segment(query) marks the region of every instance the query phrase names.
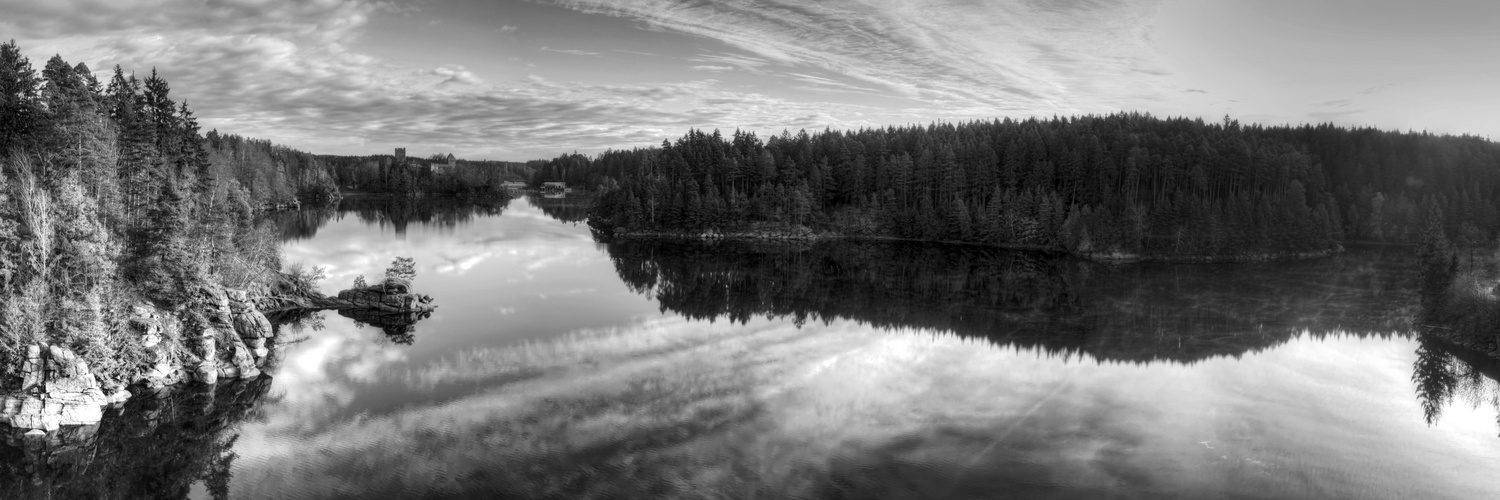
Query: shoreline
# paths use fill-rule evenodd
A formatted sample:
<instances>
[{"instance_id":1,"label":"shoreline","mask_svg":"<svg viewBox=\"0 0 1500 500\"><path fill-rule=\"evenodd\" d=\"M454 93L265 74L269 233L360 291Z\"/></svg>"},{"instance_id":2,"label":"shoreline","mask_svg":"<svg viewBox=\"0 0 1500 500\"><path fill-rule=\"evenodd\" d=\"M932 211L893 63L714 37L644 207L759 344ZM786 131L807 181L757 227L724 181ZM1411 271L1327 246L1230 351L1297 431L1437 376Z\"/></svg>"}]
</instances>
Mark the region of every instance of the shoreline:
<instances>
[{"instance_id":1,"label":"shoreline","mask_svg":"<svg viewBox=\"0 0 1500 500\"><path fill-rule=\"evenodd\" d=\"M928 243L961 246L973 246L1015 251L1034 252L1060 256L1068 256L1095 262L1120 264L1133 263L1176 263L1209 264L1289 261L1313 259L1334 255L1346 251L1342 242L1329 249L1294 252L1268 252L1230 255L1146 255L1122 252L1079 252L1032 244L998 244L952 240L933 240L867 235L850 235L824 231L820 232L801 226L793 228L769 228L734 231L707 231L699 232L677 231L606 231L612 238L624 240L684 240L706 242L729 241L805 243L840 240L849 241L875 241Z\"/></svg>"},{"instance_id":2,"label":"shoreline","mask_svg":"<svg viewBox=\"0 0 1500 500\"><path fill-rule=\"evenodd\" d=\"M64 342L41 342L24 346L26 354L19 369L20 388L0 392L0 428L31 436L55 432L63 427L98 425L106 407L118 407L137 394L156 395L182 384L216 385L227 380L254 380L271 374L264 372L279 363L274 352L279 323L268 319L304 311L330 310L419 315L429 314L435 309L429 296L412 292L406 282L390 282L342 291L335 297L299 291L234 289L217 284L201 284L181 308L167 309L143 300L130 305L125 322L145 363L126 380L107 378Z\"/></svg>"}]
</instances>

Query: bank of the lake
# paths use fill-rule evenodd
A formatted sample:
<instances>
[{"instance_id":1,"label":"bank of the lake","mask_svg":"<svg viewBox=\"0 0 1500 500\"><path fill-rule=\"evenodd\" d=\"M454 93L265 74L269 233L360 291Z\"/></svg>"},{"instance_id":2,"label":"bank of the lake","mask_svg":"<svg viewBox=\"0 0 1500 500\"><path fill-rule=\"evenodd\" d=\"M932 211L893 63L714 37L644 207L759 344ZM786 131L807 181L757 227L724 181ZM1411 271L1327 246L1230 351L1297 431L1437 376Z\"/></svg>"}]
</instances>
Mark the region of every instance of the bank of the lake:
<instances>
[{"instance_id":1,"label":"bank of the lake","mask_svg":"<svg viewBox=\"0 0 1500 500\"><path fill-rule=\"evenodd\" d=\"M1319 250L1272 252L1230 253L1208 255L1186 254L1144 254L1116 251L1071 250L1055 246L1017 243L988 243L958 240L931 240L864 234L848 234L833 230L814 230L805 226L788 226L772 224L760 224L741 229L692 231L680 230L633 230L625 228L600 228L601 234L610 239L681 241L699 242L738 241L805 244L814 242L838 240L860 241L916 242L963 246L979 246L1004 250L1032 252L1061 256L1066 255L1098 262L1129 263L1147 262L1216 264L1308 259L1330 256L1345 251L1342 244Z\"/></svg>"}]
</instances>

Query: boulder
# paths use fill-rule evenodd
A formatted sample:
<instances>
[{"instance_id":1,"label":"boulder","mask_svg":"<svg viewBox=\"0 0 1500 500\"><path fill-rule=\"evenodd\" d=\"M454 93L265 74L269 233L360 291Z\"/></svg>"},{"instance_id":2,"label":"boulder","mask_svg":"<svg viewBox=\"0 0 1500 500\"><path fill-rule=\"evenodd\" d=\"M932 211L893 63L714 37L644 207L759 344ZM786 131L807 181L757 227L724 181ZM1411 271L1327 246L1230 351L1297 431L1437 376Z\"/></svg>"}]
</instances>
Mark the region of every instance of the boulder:
<instances>
[{"instance_id":1,"label":"boulder","mask_svg":"<svg viewBox=\"0 0 1500 500\"><path fill-rule=\"evenodd\" d=\"M193 369L191 373L194 379L200 383L213 384L217 382L219 372L217 363L218 355L216 347L216 340L212 329L205 329L204 333L198 340L193 353L201 360Z\"/></svg>"},{"instance_id":2,"label":"boulder","mask_svg":"<svg viewBox=\"0 0 1500 500\"><path fill-rule=\"evenodd\" d=\"M256 366L256 360L253 353L233 331L220 331L215 343L219 346L217 364L220 378L229 378L254 377L260 374Z\"/></svg>"},{"instance_id":3,"label":"boulder","mask_svg":"<svg viewBox=\"0 0 1500 500\"><path fill-rule=\"evenodd\" d=\"M20 429L56 430L60 425L94 425L102 419L102 408L108 401L88 365L68 348L56 345L47 346L37 345L28 347L27 372L27 391L4 399L0 406L0 416L4 416L11 426Z\"/></svg>"}]
</instances>

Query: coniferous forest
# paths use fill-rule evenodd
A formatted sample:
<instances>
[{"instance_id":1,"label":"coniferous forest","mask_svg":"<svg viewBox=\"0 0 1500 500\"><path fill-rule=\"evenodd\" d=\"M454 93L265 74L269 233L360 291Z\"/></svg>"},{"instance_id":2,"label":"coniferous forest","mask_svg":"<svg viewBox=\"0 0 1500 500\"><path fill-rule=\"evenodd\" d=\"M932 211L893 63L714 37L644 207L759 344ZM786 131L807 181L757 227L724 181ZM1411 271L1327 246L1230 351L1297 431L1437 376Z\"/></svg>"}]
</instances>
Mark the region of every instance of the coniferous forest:
<instances>
[{"instance_id":1,"label":"coniferous forest","mask_svg":"<svg viewBox=\"0 0 1500 500\"><path fill-rule=\"evenodd\" d=\"M72 65L55 55L38 71L13 41L0 45L0 177L0 375L13 376L27 347L42 343L67 346L82 357L106 385L128 383L147 363L146 354L126 318L141 303L173 311L204 285L256 289L283 278L276 225L256 219L266 208L338 198L326 165L312 155L259 140L211 131L203 134L188 103L175 100L168 82L153 70L145 79L116 66L108 82L101 82L85 64ZM164 338L164 345L180 346L181 339Z\"/></svg>"},{"instance_id":2,"label":"coniferous forest","mask_svg":"<svg viewBox=\"0 0 1500 500\"><path fill-rule=\"evenodd\" d=\"M456 161L450 170L445 168L446 161L440 154L426 160L412 160L395 158L389 155L363 156L348 156L326 155L319 158L327 163L337 185L355 192L398 195L435 194L443 195L472 196L494 194L502 190L502 182L525 181L531 174L530 168L523 163L498 161Z\"/></svg>"},{"instance_id":3,"label":"coniferous forest","mask_svg":"<svg viewBox=\"0 0 1500 500\"><path fill-rule=\"evenodd\" d=\"M1484 138L1341 128L1332 125L1275 127L1123 113L1103 116L975 122L778 135L763 141L751 133L735 131L730 137L694 130L659 147L560 157L538 166L532 182L563 181L601 189L592 222L616 234L693 234L805 228L837 235L968 242L1055 250L1100 257L1253 258L1329 251L1342 239L1410 243L1420 240L1427 211L1441 211L1445 231L1460 245L1475 245L1493 240L1498 220L1495 194L1500 187L1500 147Z\"/></svg>"}]
</instances>

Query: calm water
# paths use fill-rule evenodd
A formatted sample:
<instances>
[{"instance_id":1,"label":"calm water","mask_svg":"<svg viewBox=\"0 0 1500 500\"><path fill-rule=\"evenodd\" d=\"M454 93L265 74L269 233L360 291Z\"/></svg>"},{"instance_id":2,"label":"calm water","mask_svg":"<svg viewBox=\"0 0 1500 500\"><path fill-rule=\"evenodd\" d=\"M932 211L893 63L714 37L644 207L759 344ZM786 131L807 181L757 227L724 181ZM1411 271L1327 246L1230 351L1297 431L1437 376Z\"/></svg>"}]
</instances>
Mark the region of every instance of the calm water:
<instances>
[{"instance_id":1,"label":"calm water","mask_svg":"<svg viewBox=\"0 0 1500 500\"><path fill-rule=\"evenodd\" d=\"M97 430L92 472L109 471L125 491L185 491L195 497L295 498L460 497L640 498L1494 498L1500 491L1496 366L1412 334L1414 270L1404 249L1375 248L1310 262L1221 266L1096 265L967 247L845 243L802 246L600 244L581 222L586 200L524 199L481 207L447 204L400 206L351 199L343 211L310 212L282 220L287 258L327 268L324 292L334 293L360 275L373 279L397 255L417 258L417 290L434 296L438 311L401 336L327 312L319 325L285 326L282 335L306 339L284 349L273 379L191 390L167 400L136 399ZM83 470L55 473L48 487L66 496L105 484Z\"/></svg>"}]
</instances>

